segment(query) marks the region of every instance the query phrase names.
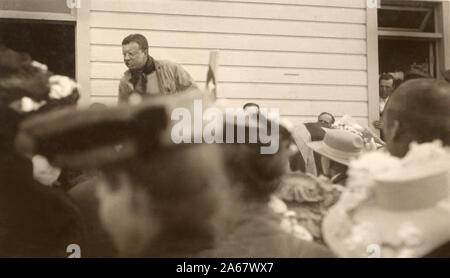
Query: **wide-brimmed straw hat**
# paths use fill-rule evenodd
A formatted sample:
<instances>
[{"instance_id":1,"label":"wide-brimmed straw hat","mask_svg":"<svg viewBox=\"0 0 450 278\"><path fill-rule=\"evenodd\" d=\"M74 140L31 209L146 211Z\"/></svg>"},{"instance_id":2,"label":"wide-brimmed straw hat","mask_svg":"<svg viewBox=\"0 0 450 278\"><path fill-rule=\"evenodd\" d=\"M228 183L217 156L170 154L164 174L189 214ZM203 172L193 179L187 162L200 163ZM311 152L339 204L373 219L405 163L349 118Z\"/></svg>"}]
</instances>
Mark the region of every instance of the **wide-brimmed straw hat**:
<instances>
[{"instance_id":1,"label":"wide-brimmed straw hat","mask_svg":"<svg viewBox=\"0 0 450 278\"><path fill-rule=\"evenodd\" d=\"M450 184L449 180L450 164L450 149L439 153L435 151L426 161L396 160L387 154L377 153L371 153L352 163L349 172L349 178L348 187L335 206L331 208L323 223L323 233L326 244L340 257L423 257L450 240ZM414 150L430 151L430 146L425 145ZM359 163L365 164L369 167L358 165Z\"/></svg>"},{"instance_id":2,"label":"wide-brimmed straw hat","mask_svg":"<svg viewBox=\"0 0 450 278\"><path fill-rule=\"evenodd\" d=\"M363 151L364 147L364 140L359 136L349 131L338 129L329 129L323 128L326 132L323 140L319 141L313 141L306 144L314 151L332 160L337 162L348 166L351 160L358 157Z\"/></svg>"}]
</instances>

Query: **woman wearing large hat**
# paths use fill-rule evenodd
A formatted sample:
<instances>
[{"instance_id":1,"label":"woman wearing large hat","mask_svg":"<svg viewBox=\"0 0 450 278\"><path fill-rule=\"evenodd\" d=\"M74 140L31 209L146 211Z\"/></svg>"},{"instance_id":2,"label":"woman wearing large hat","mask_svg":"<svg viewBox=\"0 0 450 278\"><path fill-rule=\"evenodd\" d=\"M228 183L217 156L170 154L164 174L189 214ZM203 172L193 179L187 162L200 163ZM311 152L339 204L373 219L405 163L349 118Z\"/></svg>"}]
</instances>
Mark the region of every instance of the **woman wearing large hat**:
<instances>
[{"instance_id":1,"label":"woman wearing large hat","mask_svg":"<svg viewBox=\"0 0 450 278\"><path fill-rule=\"evenodd\" d=\"M32 61L28 55L22 54L0 46L0 197L0 257L67 257L66 247L73 243L82 245L84 230L79 212L65 193L57 189L45 186L33 177L33 165L30 157L21 156L14 148L14 141L20 124L24 119L32 117L41 111L76 103L79 95L74 82L66 77L52 75L44 65Z\"/></svg>"},{"instance_id":2,"label":"woman wearing large hat","mask_svg":"<svg viewBox=\"0 0 450 278\"><path fill-rule=\"evenodd\" d=\"M386 257L421 257L425 256L450 240L450 185L449 181L450 165L450 149L442 146L441 142L437 141L432 143L413 144L408 154L402 159L390 156L389 154L376 152L365 155L351 163L349 173L349 179L346 190L341 196L340 200L333 206L323 222L323 230L325 241L330 248L340 257L367 257L371 256Z\"/></svg>"}]
</instances>

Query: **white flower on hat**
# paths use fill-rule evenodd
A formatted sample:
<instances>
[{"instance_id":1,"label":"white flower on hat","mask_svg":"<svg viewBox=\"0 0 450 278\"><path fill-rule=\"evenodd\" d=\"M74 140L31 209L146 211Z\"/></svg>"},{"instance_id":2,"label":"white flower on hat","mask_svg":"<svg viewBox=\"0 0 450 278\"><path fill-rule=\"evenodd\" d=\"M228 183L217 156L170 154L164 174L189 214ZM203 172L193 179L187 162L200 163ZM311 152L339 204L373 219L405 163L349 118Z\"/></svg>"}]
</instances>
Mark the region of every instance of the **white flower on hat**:
<instances>
[{"instance_id":1,"label":"white flower on hat","mask_svg":"<svg viewBox=\"0 0 450 278\"><path fill-rule=\"evenodd\" d=\"M313 236L311 234L307 229L302 226L298 224L297 224L293 226L292 233L294 236L302 240L311 241L313 240Z\"/></svg>"},{"instance_id":2,"label":"white flower on hat","mask_svg":"<svg viewBox=\"0 0 450 278\"><path fill-rule=\"evenodd\" d=\"M78 84L73 81L73 80L66 76L56 75L54 75L49 78L50 90L49 97L52 99L60 99L64 98L68 96L72 93L74 89L79 87Z\"/></svg>"},{"instance_id":3,"label":"white flower on hat","mask_svg":"<svg viewBox=\"0 0 450 278\"><path fill-rule=\"evenodd\" d=\"M283 218L280 224L281 229L297 238L302 239L300 240L312 241L313 237L309 231L298 223L296 219L292 217L287 217L289 218Z\"/></svg>"},{"instance_id":4,"label":"white flower on hat","mask_svg":"<svg viewBox=\"0 0 450 278\"><path fill-rule=\"evenodd\" d=\"M362 137L363 137L363 134L364 128L358 124L353 120L351 116L347 115L345 115L334 123L333 123L332 127L336 129L340 129L349 131Z\"/></svg>"},{"instance_id":5,"label":"white flower on hat","mask_svg":"<svg viewBox=\"0 0 450 278\"><path fill-rule=\"evenodd\" d=\"M41 63L36 61L32 61L31 64L32 66L40 69L41 71L46 72L48 71L48 69L47 65Z\"/></svg>"},{"instance_id":6,"label":"white flower on hat","mask_svg":"<svg viewBox=\"0 0 450 278\"><path fill-rule=\"evenodd\" d=\"M38 155L36 155L32 157L33 170L33 177L44 185L51 186L57 180L61 173L61 169L53 167L44 156Z\"/></svg>"},{"instance_id":7,"label":"white flower on hat","mask_svg":"<svg viewBox=\"0 0 450 278\"><path fill-rule=\"evenodd\" d=\"M45 104L45 101L37 102L32 99L28 97L22 97L20 101L20 110L23 112L30 112L38 110L39 108Z\"/></svg>"},{"instance_id":8,"label":"white flower on hat","mask_svg":"<svg viewBox=\"0 0 450 278\"><path fill-rule=\"evenodd\" d=\"M276 213L279 214L283 214L288 211L287 205L280 199L277 197L273 195L270 198L269 204L268 204L271 209Z\"/></svg>"},{"instance_id":9,"label":"white flower on hat","mask_svg":"<svg viewBox=\"0 0 450 278\"><path fill-rule=\"evenodd\" d=\"M39 110L40 108L46 104L45 100L38 102L29 97L23 97L21 98L16 100L9 104L9 107L17 112L22 113L27 113Z\"/></svg>"}]
</instances>

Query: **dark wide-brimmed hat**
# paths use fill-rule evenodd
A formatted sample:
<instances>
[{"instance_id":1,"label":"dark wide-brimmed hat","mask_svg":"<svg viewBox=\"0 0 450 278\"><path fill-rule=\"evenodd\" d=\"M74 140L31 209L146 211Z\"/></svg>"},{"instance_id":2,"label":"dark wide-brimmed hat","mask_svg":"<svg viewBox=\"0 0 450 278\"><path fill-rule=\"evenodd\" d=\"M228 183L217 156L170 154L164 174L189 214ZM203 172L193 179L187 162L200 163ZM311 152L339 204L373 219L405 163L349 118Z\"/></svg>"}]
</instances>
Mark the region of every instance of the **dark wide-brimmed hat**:
<instances>
[{"instance_id":1,"label":"dark wide-brimmed hat","mask_svg":"<svg viewBox=\"0 0 450 278\"><path fill-rule=\"evenodd\" d=\"M0 135L2 150L11 150L11 145L17 130L17 126L23 119L36 113L66 106L71 106L76 104L79 98L78 87L76 83L68 77L57 75L53 75L48 71L46 66L37 62L32 60L27 54L17 52L13 50L0 46L0 124L2 127L0 130Z\"/></svg>"},{"instance_id":2,"label":"dark wide-brimmed hat","mask_svg":"<svg viewBox=\"0 0 450 278\"><path fill-rule=\"evenodd\" d=\"M194 101L202 99L203 94L195 91L171 96L159 96L135 106L124 105L107 109L89 109L83 110L63 109L40 114L25 120L21 123L19 132L16 141L16 148L22 153L29 155L39 154L45 156L54 166L76 169L83 169L100 168L124 162L132 159L147 158L151 153L183 145L173 140L173 127L180 122L171 119L173 111L183 111L193 114ZM202 135L202 130L189 129L193 133L185 135L189 138ZM194 116L189 121L194 121Z\"/></svg>"},{"instance_id":3,"label":"dark wide-brimmed hat","mask_svg":"<svg viewBox=\"0 0 450 278\"><path fill-rule=\"evenodd\" d=\"M54 75L48 71L46 66L37 62L32 60L27 54L21 53L15 51L4 47L0 47L0 103L3 107L8 106L20 113L25 112L31 112L39 110L47 110L56 106L75 104L79 98L78 87L76 83L66 76Z\"/></svg>"}]
</instances>

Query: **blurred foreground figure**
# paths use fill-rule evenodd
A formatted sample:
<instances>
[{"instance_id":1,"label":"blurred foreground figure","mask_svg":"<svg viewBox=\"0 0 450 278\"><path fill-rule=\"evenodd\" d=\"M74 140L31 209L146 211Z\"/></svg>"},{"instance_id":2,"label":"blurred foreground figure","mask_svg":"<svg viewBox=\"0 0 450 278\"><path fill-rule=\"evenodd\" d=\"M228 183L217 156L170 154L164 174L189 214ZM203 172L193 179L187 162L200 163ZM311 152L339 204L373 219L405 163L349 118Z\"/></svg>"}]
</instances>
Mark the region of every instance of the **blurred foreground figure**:
<instances>
[{"instance_id":1,"label":"blurred foreground figure","mask_svg":"<svg viewBox=\"0 0 450 278\"><path fill-rule=\"evenodd\" d=\"M331 208L324 220L323 226L325 242L339 257L378 257L389 258L450 257L449 247L450 231L450 148L442 146L440 140L431 143L411 144L410 149L404 158L395 157L385 152L370 152L351 162L349 172L349 181L337 204Z\"/></svg>"},{"instance_id":2,"label":"blurred foreground figure","mask_svg":"<svg viewBox=\"0 0 450 278\"><path fill-rule=\"evenodd\" d=\"M102 173L97 192L99 200L98 212L102 224L111 237L120 257L190 257L205 249L213 248L216 240L225 229L231 201L230 193L222 165L221 153L217 145L173 143L171 133L174 122L169 122L170 114L173 109L192 106L194 98L199 95L187 93L182 97L174 96L154 98L150 103L146 102L134 107L126 106L114 109L100 110L93 109L86 111L63 113L36 118L23 124L19 144L24 152L39 153L46 155L56 165L73 169L98 168ZM46 140L57 144L50 147L45 145Z\"/></svg>"},{"instance_id":3,"label":"blurred foreground figure","mask_svg":"<svg viewBox=\"0 0 450 278\"><path fill-rule=\"evenodd\" d=\"M174 144L174 138L178 136L175 126L185 126L194 122L195 116L183 122L173 121L175 108L193 115L194 100L203 98L201 92L192 92L187 94L152 98L151 102L145 101L136 106L124 106L102 111L96 110L74 112L36 118L23 124L19 144L24 152L39 153L47 156L56 165L74 168L97 168L103 173L98 188L99 206L98 211L102 224L111 236L120 257L315 257L332 256L327 250L310 243L298 240L281 230L279 225L270 214L267 205L269 195L276 187L263 188L282 173L288 161L287 156L275 154L255 163L264 167L256 172L250 164L246 175L255 177L252 181L261 183L232 184L238 180L234 174L229 181L230 168L224 166L224 160L228 165L230 157L224 158L223 148L227 145L192 143L192 139L202 135L202 130L191 129L182 135L184 142ZM255 143L255 148L245 152L245 164L250 163L260 149ZM286 143L280 143L280 150L286 151ZM216 138L223 136L220 130L215 130ZM44 129L40 128L45 122L53 122ZM51 147L45 145L46 140L54 143ZM243 144L231 144L238 148ZM270 237L268 247L266 235ZM266 178L269 182L264 184Z\"/></svg>"},{"instance_id":4,"label":"blurred foreground figure","mask_svg":"<svg viewBox=\"0 0 450 278\"><path fill-rule=\"evenodd\" d=\"M447 82L450 82L450 70L448 70L444 73L444 77Z\"/></svg>"},{"instance_id":5,"label":"blurred foreground figure","mask_svg":"<svg viewBox=\"0 0 450 278\"><path fill-rule=\"evenodd\" d=\"M383 127L387 148L390 154L382 152L374 152L363 155L350 163L348 184L338 203L332 208L324 221L324 235L326 243L341 257L365 257L369 256L388 257L450 257L450 214L450 131L450 85L444 81L438 81L430 79L415 79L403 83L390 98L383 116Z\"/></svg>"},{"instance_id":6,"label":"blurred foreground figure","mask_svg":"<svg viewBox=\"0 0 450 278\"><path fill-rule=\"evenodd\" d=\"M23 157L14 150L14 139L22 120L32 118L42 111L49 110L76 103L79 96L74 82L64 76L53 76L47 71L45 66L31 60L28 56L2 47L0 53L0 202L0 257L67 257L66 247L71 244L82 245L84 230L79 212L70 199L60 190L45 186L33 178L33 165L30 157ZM56 180L55 175L51 174L46 176L50 180Z\"/></svg>"},{"instance_id":7,"label":"blurred foreground figure","mask_svg":"<svg viewBox=\"0 0 450 278\"><path fill-rule=\"evenodd\" d=\"M401 85L392 96L386 107L386 111L383 115L383 130L387 148L393 156L402 157L408 152L410 142L426 143L438 139L442 141L444 145L450 145L450 84L444 81L437 81L433 79L416 79L405 82Z\"/></svg>"},{"instance_id":8,"label":"blurred foreground figure","mask_svg":"<svg viewBox=\"0 0 450 278\"><path fill-rule=\"evenodd\" d=\"M283 227L283 219L269 207L269 201L275 198L274 193L278 190L281 183L281 178L287 171L289 162L291 137L287 129L279 125L279 150L274 154L260 154L260 148L264 145L259 139L257 143L249 143L249 136L250 130L249 126L233 125L235 136L238 128L244 128L246 136L245 143L236 143L223 145L225 152L226 171L230 179L230 186L239 194L234 207L235 216L227 227L227 232L215 248L200 254L201 257L242 257L246 258L269 257L287 257L294 258L317 257L330 257L334 256L329 250L315 243L306 240L312 240L312 236L302 227L293 223L285 223L289 227ZM260 126L258 130L258 134L264 128ZM283 203L278 198L274 202ZM271 127L271 120L266 124ZM259 114L259 118L264 117Z\"/></svg>"}]
</instances>

